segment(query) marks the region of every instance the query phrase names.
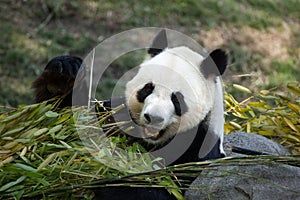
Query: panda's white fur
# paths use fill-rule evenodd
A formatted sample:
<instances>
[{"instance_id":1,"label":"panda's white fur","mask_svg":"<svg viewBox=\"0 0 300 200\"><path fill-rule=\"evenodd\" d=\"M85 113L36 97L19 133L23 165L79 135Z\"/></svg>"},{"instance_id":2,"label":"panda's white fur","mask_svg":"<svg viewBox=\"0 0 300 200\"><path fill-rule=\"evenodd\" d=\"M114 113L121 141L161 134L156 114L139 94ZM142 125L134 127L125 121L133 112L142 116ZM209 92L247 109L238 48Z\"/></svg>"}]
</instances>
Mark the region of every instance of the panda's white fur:
<instances>
[{"instance_id":1,"label":"panda's white fur","mask_svg":"<svg viewBox=\"0 0 300 200\"><path fill-rule=\"evenodd\" d=\"M221 153L225 155L225 152L223 148L223 143L224 123L224 118L223 97L223 92L220 77L216 77L214 88L214 103L211 112L211 119L209 120L208 129L209 136L205 138L200 149L199 154L199 158L204 158L214 145L219 138L220 140L219 148Z\"/></svg>"},{"instance_id":2,"label":"panda's white fur","mask_svg":"<svg viewBox=\"0 0 300 200\"><path fill-rule=\"evenodd\" d=\"M198 126L200 122L204 120L208 113L211 112L208 134L204 141L199 153L199 157L204 157L214 146L217 140L221 139L220 148L221 152L224 153L222 145L223 129L224 118L223 115L223 97L221 81L218 76L205 77L200 68L201 64L205 58L187 47L181 46L182 47L168 48L152 58L142 63L136 76L126 84L126 99L128 107L134 120L141 126L146 126L144 115L146 112L163 118L163 123L155 124L154 128L158 130L166 129L163 135L159 138L154 140L150 137L145 136L144 140L149 143L156 144L164 143L175 135ZM185 102L188 108L187 112L180 116L175 115L175 110L170 97L173 92L179 92L183 94ZM149 82L153 83L155 87L152 93L147 97L143 103L139 102L136 97L137 92Z\"/></svg>"}]
</instances>

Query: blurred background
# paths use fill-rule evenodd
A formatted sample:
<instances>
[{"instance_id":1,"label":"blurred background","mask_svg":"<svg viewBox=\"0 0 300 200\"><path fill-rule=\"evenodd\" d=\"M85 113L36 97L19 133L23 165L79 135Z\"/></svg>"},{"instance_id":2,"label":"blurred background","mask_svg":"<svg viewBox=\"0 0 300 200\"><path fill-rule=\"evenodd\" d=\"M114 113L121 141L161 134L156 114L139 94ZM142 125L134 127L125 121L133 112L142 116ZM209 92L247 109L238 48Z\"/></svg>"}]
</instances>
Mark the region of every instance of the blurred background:
<instances>
[{"instance_id":1,"label":"blurred background","mask_svg":"<svg viewBox=\"0 0 300 200\"><path fill-rule=\"evenodd\" d=\"M236 96L243 95L230 86L235 83L245 86L253 91L276 87L280 89L288 83L300 80L300 0L242 0L238 1L230 0L219 1L215 0L189 0L185 1L175 0L136 1L130 0L125 1L109 0L58 0L54 1L40 0L0 0L0 105L15 107L20 104L26 104L33 103L33 95L31 87L31 83L42 71L47 62L55 56L66 54L84 57L100 42L104 39L122 31L133 28L153 26L170 28L181 32L191 37L209 50L216 48L224 48L230 56L230 65L224 79L228 91ZM136 66L141 58L134 56L127 56L113 63L115 69ZM111 87L114 83L113 77L117 74L119 70L111 70L101 89L105 93L106 88Z\"/></svg>"}]
</instances>

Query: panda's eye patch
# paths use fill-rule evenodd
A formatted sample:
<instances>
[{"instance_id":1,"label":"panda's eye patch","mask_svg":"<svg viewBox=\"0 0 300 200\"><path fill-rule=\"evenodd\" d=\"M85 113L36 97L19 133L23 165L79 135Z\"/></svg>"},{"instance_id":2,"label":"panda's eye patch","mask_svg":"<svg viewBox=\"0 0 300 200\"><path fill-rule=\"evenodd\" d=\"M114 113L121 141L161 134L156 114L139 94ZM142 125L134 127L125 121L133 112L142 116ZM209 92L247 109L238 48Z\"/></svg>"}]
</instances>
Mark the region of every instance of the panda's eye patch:
<instances>
[{"instance_id":1,"label":"panda's eye patch","mask_svg":"<svg viewBox=\"0 0 300 200\"><path fill-rule=\"evenodd\" d=\"M188 109L188 108L184 100L184 96L179 92L175 92L177 93L172 93L171 97L171 101L172 101L174 106L176 115L180 116L189 110Z\"/></svg>"},{"instance_id":2,"label":"panda's eye patch","mask_svg":"<svg viewBox=\"0 0 300 200\"><path fill-rule=\"evenodd\" d=\"M145 84L144 87L137 92L137 100L142 103L144 102L147 97L148 96L152 93L155 87L154 86L152 82Z\"/></svg>"}]
</instances>

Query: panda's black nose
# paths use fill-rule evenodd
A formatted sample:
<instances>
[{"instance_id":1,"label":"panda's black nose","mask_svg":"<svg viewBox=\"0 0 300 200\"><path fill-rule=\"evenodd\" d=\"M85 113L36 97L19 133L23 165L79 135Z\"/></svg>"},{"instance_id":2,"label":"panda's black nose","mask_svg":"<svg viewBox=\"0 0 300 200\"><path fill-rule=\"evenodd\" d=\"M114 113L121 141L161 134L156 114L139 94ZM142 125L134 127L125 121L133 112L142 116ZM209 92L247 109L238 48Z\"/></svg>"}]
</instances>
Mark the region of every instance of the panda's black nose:
<instances>
[{"instance_id":1,"label":"panda's black nose","mask_svg":"<svg viewBox=\"0 0 300 200\"><path fill-rule=\"evenodd\" d=\"M158 116L151 115L147 113L145 113L144 115L144 119L145 118L147 123L150 124L158 124L162 122L163 122L164 119L162 117Z\"/></svg>"}]
</instances>

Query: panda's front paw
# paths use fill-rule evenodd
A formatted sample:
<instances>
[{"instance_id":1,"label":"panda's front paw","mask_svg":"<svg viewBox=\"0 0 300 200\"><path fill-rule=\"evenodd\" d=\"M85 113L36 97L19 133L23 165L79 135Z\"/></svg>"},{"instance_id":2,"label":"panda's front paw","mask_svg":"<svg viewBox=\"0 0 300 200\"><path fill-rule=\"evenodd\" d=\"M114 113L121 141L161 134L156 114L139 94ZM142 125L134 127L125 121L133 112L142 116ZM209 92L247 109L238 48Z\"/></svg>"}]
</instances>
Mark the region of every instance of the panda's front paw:
<instances>
[{"instance_id":1,"label":"panda's front paw","mask_svg":"<svg viewBox=\"0 0 300 200\"><path fill-rule=\"evenodd\" d=\"M45 71L50 72L58 73L59 74L70 77L71 78L76 78L76 76L82 64L82 59L78 57L74 56L64 55L63 56L59 56L54 58L50 61L48 63L45 68Z\"/></svg>"}]
</instances>

